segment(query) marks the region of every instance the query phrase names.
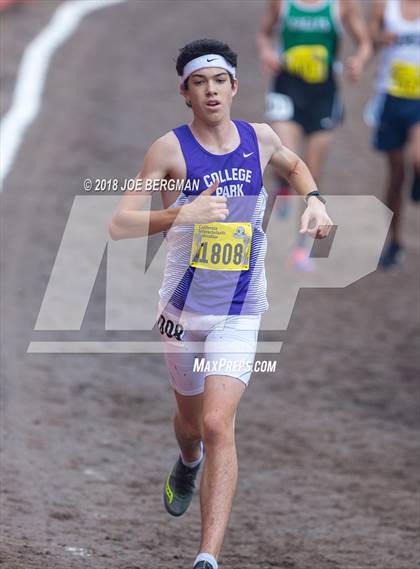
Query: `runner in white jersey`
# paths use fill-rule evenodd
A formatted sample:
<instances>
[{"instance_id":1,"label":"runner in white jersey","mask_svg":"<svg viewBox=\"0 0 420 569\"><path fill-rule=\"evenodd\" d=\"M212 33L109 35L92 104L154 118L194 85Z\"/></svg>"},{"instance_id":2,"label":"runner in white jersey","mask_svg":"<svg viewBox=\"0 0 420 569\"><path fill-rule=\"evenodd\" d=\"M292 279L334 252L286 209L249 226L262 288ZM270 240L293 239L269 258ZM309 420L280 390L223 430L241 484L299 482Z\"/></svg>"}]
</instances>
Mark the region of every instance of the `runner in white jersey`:
<instances>
[{"instance_id":1,"label":"runner in white jersey","mask_svg":"<svg viewBox=\"0 0 420 569\"><path fill-rule=\"evenodd\" d=\"M307 207L302 217L301 231L318 238L327 237L332 224L309 170L296 154L284 147L275 132L266 124L251 124L230 119L231 102L239 89L236 77L237 55L224 43L214 40L198 40L183 47L177 61L177 72L181 79L181 92L193 113L192 123L174 129L155 141L147 152L139 178L143 180L143 186L161 180L182 180L184 185L182 193L161 192L163 209L150 212L143 210L148 193L142 190L124 196L109 226L112 239L136 238L164 231L169 247L166 267L160 294L160 312L158 324L165 346L168 369L177 404L174 426L180 454L164 485L164 504L170 515L179 516L185 513L192 499L197 473L203 461L203 447L206 455L200 489L201 519L201 540L194 569L216 569L237 483L238 471L234 432L236 411L250 377L250 369L243 365L254 360L261 313L267 309L264 264L266 240L262 222L267 196L261 179L266 166L270 163L306 201ZM194 357L200 353L212 365L194 371Z\"/></svg>"},{"instance_id":2,"label":"runner in white jersey","mask_svg":"<svg viewBox=\"0 0 420 569\"><path fill-rule=\"evenodd\" d=\"M385 269L390 268L400 263L403 250L401 239L401 223L402 193L405 176L405 151L409 146L409 161L414 166L411 193L414 202L420 202L420 0L376 0L370 16L370 31L376 48L380 49L380 58L376 88L377 93L374 114L375 125L373 142L376 149L386 154L388 166L388 176L386 202L394 214L391 225L391 238L380 260L380 266Z\"/></svg>"}]
</instances>

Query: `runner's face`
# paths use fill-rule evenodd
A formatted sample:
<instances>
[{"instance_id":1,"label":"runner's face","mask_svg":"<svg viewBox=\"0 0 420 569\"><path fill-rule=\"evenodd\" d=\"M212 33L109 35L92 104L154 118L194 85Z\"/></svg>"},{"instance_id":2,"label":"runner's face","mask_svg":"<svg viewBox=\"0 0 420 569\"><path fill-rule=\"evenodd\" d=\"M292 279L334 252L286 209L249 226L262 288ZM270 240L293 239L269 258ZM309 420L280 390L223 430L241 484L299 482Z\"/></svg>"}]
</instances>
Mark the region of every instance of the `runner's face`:
<instances>
[{"instance_id":1,"label":"runner's face","mask_svg":"<svg viewBox=\"0 0 420 569\"><path fill-rule=\"evenodd\" d=\"M230 76L226 71L219 68L205 68L193 73L188 80L188 89L183 91L184 97L191 102L193 111L195 115L200 116L212 122L217 122L223 118L229 113L233 98L237 91L237 81L235 80L232 87Z\"/></svg>"}]
</instances>

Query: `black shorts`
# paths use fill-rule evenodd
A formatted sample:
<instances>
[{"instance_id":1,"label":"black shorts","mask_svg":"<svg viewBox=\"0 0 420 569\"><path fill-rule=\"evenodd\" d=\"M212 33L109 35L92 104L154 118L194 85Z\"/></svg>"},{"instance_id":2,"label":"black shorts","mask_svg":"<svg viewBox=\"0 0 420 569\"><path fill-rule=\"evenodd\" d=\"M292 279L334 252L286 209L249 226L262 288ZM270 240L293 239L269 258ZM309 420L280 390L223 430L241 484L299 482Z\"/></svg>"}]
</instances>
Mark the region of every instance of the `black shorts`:
<instances>
[{"instance_id":1,"label":"black shorts","mask_svg":"<svg viewBox=\"0 0 420 569\"><path fill-rule=\"evenodd\" d=\"M266 96L266 120L271 122L282 121L293 121L300 125L304 131L308 135L318 131L332 130L342 123L344 114L343 103L333 72L325 82L314 84L308 83L296 76L283 71L275 79L271 90Z\"/></svg>"},{"instance_id":2,"label":"black shorts","mask_svg":"<svg viewBox=\"0 0 420 569\"><path fill-rule=\"evenodd\" d=\"M388 152L402 148L406 143L408 139L410 129L416 124L420 122L420 100L398 98L384 93L376 102L376 107L375 126L373 136L373 145L378 151Z\"/></svg>"}]
</instances>

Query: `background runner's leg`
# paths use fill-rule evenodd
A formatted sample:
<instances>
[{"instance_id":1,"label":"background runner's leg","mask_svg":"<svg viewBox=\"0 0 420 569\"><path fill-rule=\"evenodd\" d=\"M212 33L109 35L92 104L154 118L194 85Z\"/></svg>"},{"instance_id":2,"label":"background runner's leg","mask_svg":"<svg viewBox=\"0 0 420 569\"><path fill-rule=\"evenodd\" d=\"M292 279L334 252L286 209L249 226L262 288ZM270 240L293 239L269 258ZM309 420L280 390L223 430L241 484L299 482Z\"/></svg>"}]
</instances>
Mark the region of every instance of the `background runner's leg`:
<instances>
[{"instance_id":1,"label":"background runner's leg","mask_svg":"<svg viewBox=\"0 0 420 569\"><path fill-rule=\"evenodd\" d=\"M394 215L391 224L391 240L399 243L401 238L400 231L401 210L402 200L402 191L404 180L404 151L402 148L389 152L387 155L388 167L388 180L386 200L386 204L392 211Z\"/></svg>"},{"instance_id":2,"label":"background runner's leg","mask_svg":"<svg viewBox=\"0 0 420 569\"><path fill-rule=\"evenodd\" d=\"M383 269L391 268L400 264L402 259L401 232L401 215L403 195L403 189L405 173L404 147L387 153L388 171L388 180L387 187L386 204L392 211L394 215L391 222L390 231L390 239L379 260L379 267Z\"/></svg>"},{"instance_id":3,"label":"background runner's leg","mask_svg":"<svg viewBox=\"0 0 420 569\"><path fill-rule=\"evenodd\" d=\"M307 145L305 155L305 160L308 167L318 186L319 185L322 171L330 148L334 138L334 131L319 131L312 134L307 137Z\"/></svg>"},{"instance_id":4,"label":"background runner's leg","mask_svg":"<svg viewBox=\"0 0 420 569\"><path fill-rule=\"evenodd\" d=\"M279 136L283 144L287 147L294 152L298 153L301 145L303 133L302 129L299 124L291 121L276 121L271 124L273 129Z\"/></svg>"},{"instance_id":5,"label":"background runner's leg","mask_svg":"<svg viewBox=\"0 0 420 569\"><path fill-rule=\"evenodd\" d=\"M411 196L414 202L420 202L420 122L411 128L409 133L410 147L410 155L414 169L414 174L412 186L411 191Z\"/></svg>"},{"instance_id":6,"label":"background runner's leg","mask_svg":"<svg viewBox=\"0 0 420 569\"><path fill-rule=\"evenodd\" d=\"M202 419L204 444L206 455L201 483L200 495L202 526L202 534L200 551L210 553L217 559L221 549L230 514L238 476L238 468L234 434L235 416L238 405L245 388L245 384L236 378L212 375L206 378L203 402L203 412Z\"/></svg>"}]
</instances>

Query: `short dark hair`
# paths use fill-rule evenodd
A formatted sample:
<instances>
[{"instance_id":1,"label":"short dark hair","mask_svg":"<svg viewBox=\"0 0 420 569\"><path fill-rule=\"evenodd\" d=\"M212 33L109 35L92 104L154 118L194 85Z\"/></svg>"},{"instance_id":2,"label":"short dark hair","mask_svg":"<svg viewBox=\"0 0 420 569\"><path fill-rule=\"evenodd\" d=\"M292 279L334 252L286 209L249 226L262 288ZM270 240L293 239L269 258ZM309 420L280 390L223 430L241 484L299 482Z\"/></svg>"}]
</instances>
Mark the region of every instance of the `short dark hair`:
<instances>
[{"instance_id":1,"label":"short dark hair","mask_svg":"<svg viewBox=\"0 0 420 569\"><path fill-rule=\"evenodd\" d=\"M212 39L200 39L189 43L179 50L180 52L176 61L176 69L179 76L182 76L185 66L192 60L203 55L210 54L215 54L223 56L232 67L236 68L238 56L226 43ZM230 73L231 81L233 81L233 77ZM187 89L187 80L184 85Z\"/></svg>"}]
</instances>

